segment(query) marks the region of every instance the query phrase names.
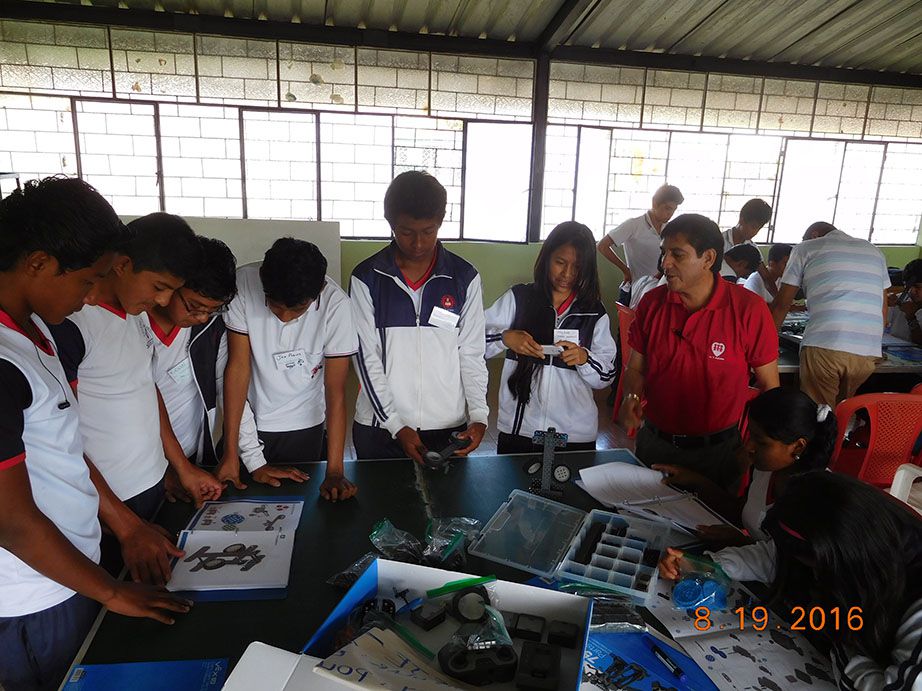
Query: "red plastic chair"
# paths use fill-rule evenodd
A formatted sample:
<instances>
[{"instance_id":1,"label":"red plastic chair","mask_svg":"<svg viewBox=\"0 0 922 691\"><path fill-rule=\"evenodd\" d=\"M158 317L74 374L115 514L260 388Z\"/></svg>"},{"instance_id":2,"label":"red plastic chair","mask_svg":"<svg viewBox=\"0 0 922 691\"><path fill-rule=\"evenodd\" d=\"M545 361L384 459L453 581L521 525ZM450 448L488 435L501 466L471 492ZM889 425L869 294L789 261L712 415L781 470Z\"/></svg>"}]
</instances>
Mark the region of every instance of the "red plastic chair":
<instances>
[{"instance_id":1,"label":"red plastic chair","mask_svg":"<svg viewBox=\"0 0 922 691\"><path fill-rule=\"evenodd\" d=\"M618 322L619 330L618 335L621 358L622 369L619 378L613 410L612 420L617 421L618 414L622 400L623 394L623 383L628 364L632 351L628 342L628 335L631 325L635 318L636 314L633 310L619 303L615 303L618 313Z\"/></svg>"},{"instance_id":2,"label":"red plastic chair","mask_svg":"<svg viewBox=\"0 0 922 691\"><path fill-rule=\"evenodd\" d=\"M834 471L849 475L876 486L884 488L891 486L895 474L900 465L911 462L913 447L922 432L922 397L914 394L876 393L856 396L839 404L835 411L838 427L837 438L830 467ZM861 409L866 410L870 420L870 427L867 449L842 448L849 420Z\"/></svg>"},{"instance_id":3,"label":"red plastic chair","mask_svg":"<svg viewBox=\"0 0 922 691\"><path fill-rule=\"evenodd\" d=\"M920 383L916 385L911 389L910 394L915 395L922 395L922 383Z\"/></svg>"}]
</instances>

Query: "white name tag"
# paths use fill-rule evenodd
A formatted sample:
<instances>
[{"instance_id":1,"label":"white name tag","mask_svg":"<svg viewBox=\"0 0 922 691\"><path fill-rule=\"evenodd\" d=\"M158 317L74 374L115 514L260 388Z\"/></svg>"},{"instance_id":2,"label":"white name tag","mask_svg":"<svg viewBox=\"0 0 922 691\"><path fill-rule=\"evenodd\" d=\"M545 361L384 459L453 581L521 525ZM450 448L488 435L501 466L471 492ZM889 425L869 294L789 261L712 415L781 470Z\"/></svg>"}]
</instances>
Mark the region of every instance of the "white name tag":
<instances>
[{"instance_id":1,"label":"white name tag","mask_svg":"<svg viewBox=\"0 0 922 691\"><path fill-rule=\"evenodd\" d=\"M306 364L306 354L304 348L290 351L277 353L273 354L274 360L277 370L284 371L304 368Z\"/></svg>"},{"instance_id":2,"label":"white name tag","mask_svg":"<svg viewBox=\"0 0 922 691\"><path fill-rule=\"evenodd\" d=\"M553 338L555 343L562 341L568 341L579 345L579 329L555 329Z\"/></svg>"},{"instance_id":3,"label":"white name tag","mask_svg":"<svg viewBox=\"0 0 922 691\"><path fill-rule=\"evenodd\" d=\"M460 316L440 307L434 306L429 319L429 324L438 328L453 329L457 326Z\"/></svg>"},{"instance_id":4,"label":"white name tag","mask_svg":"<svg viewBox=\"0 0 922 691\"><path fill-rule=\"evenodd\" d=\"M177 384L184 384L188 382L192 379L192 369L190 360L186 358L168 370L168 373L172 380Z\"/></svg>"}]
</instances>

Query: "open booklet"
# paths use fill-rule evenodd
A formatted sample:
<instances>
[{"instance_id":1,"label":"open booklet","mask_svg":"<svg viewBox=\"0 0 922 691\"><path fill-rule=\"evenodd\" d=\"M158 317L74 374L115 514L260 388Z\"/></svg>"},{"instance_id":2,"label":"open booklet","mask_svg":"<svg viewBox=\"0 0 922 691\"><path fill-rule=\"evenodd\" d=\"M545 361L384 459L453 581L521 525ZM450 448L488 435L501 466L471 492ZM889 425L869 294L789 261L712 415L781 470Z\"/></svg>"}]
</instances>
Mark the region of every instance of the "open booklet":
<instances>
[{"instance_id":1,"label":"open booklet","mask_svg":"<svg viewBox=\"0 0 922 691\"><path fill-rule=\"evenodd\" d=\"M179 537L178 546L185 551L185 556L173 561L172 576L166 587L172 591L212 591L286 588L288 584L294 538L303 507L303 502L269 498L224 502L206 502Z\"/></svg>"},{"instance_id":2,"label":"open booklet","mask_svg":"<svg viewBox=\"0 0 922 691\"><path fill-rule=\"evenodd\" d=\"M725 522L700 502L694 495L677 490L663 483L663 474L645 467L621 462L612 462L580 470L580 486L595 499L607 507L629 512L648 519L658 518L669 521L686 531L694 531L698 525L711 525Z\"/></svg>"},{"instance_id":3,"label":"open booklet","mask_svg":"<svg viewBox=\"0 0 922 691\"><path fill-rule=\"evenodd\" d=\"M741 584L733 583L728 594L728 611L707 611L706 618L696 618L694 611L676 609L671 601L672 582L660 578L652 604L648 606L650 613L663 624L669 634L701 668L721 690L765 689L775 691L791 688L808 688L817 691L836 689L830 660L819 653L805 637L790 628L789 624L770 613L763 631L755 630L752 610L760 604ZM744 609L743 626L740 625L740 606Z\"/></svg>"}]
</instances>

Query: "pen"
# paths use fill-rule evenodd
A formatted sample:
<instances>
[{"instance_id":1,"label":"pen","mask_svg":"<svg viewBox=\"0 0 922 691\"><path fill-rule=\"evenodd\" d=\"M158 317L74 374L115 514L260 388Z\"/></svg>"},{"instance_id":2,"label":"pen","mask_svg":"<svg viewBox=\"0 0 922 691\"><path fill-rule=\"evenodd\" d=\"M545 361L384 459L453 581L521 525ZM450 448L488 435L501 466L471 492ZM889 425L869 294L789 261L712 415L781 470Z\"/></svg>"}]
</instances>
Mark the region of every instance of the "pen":
<instances>
[{"instance_id":1,"label":"pen","mask_svg":"<svg viewBox=\"0 0 922 691\"><path fill-rule=\"evenodd\" d=\"M680 682L687 683L687 677L680 667L671 660L662 649L653 642L653 640L645 636L644 641L653 654Z\"/></svg>"}]
</instances>

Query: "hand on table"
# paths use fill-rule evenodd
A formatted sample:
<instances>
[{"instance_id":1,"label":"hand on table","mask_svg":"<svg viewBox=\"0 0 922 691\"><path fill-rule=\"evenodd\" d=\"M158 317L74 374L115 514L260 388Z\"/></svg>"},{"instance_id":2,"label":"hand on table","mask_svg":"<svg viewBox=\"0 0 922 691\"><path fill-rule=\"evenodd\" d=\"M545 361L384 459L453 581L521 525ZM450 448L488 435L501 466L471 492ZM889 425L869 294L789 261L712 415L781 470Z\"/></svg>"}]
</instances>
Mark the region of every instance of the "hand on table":
<instances>
[{"instance_id":1,"label":"hand on table","mask_svg":"<svg viewBox=\"0 0 922 691\"><path fill-rule=\"evenodd\" d=\"M669 580L678 580L680 576L679 561L684 555L683 551L668 547L666 556L661 559L659 563L659 571L662 578Z\"/></svg>"},{"instance_id":2,"label":"hand on table","mask_svg":"<svg viewBox=\"0 0 922 691\"><path fill-rule=\"evenodd\" d=\"M127 616L149 618L170 625L176 621L169 613L187 613L192 608L192 602L171 593L161 586L156 586L120 581L116 583L113 595L102 604L113 612Z\"/></svg>"},{"instance_id":3,"label":"hand on table","mask_svg":"<svg viewBox=\"0 0 922 691\"><path fill-rule=\"evenodd\" d=\"M187 462L185 467L177 472L179 481L183 489L191 498L196 508L200 508L205 501L213 501L219 499L223 491L223 483L210 473L192 464Z\"/></svg>"},{"instance_id":4,"label":"hand on table","mask_svg":"<svg viewBox=\"0 0 922 691\"><path fill-rule=\"evenodd\" d=\"M486 425L482 423L471 423L466 430L459 432L457 436L461 438L471 439L473 442L466 447L455 452L456 456L467 456L480 445L485 434L486 429Z\"/></svg>"},{"instance_id":5,"label":"hand on table","mask_svg":"<svg viewBox=\"0 0 922 691\"><path fill-rule=\"evenodd\" d=\"M422 465L424 464L422 456L428 450L423 443L416 431L406 425L397 432L396 439L409 458Z\"/></svg>"},{"instance_id":6,"label":"hand on table","mask_svg":"<svg viewBox=\"0 0 922 691\"><path fill-rule=\"evenodd\" d=\"M123 559L133 581L156 585L163 585L169 581L171 574L170 559L184 557L184 552L175 546L173 536L163 528L145 521L138 520L137 524L120 540Z\"/></svg>"},{"instance_id":7,"label":"hand on table","mask_svg":"<svg viewBox=\"0 0 922 691\"><path fill-rule=\"evenodd\" d=\"M585 364L588 360L588 351L577 344L569 341L560 341L554 344L565 349L559 356L567 366L577 366Z\"/></svg>"},{"instance_id":8,"label":"hand on table","mask_svg":"<svg viewBox=\"0 0 922 691\"><path fill-rule=\"evenodd\" d=\"M506 347L519 355L544 359L544 354L540 344L538 344L528 332L521 330L506 330L502 336L502 341Z\"/></svg>"},{"instance_id":9,"label":"hand on table","mask_svg":"<svg viewBox=\"0 0 922 691\"><path fill-rule=\"evenodd\" d=\"M301 483L310 479L308 474L294 468L285 466L273 466L266 464L257 469L251 473L252 479L256 482L269 485L273 487L280 487L282 480L290 480Z\"/></svg>"},{"instance_id":10,"label":"hand on table","mask_svg":"<svg viewBox=\"0 0 922 691\"><path fill-rule=\"evenodd\" d=\"M343 501L352 497L357 493L357 487L342 474L328 472L325 477L320 489L321 497L332 502Z\"/></svg>"}]
</instances>

